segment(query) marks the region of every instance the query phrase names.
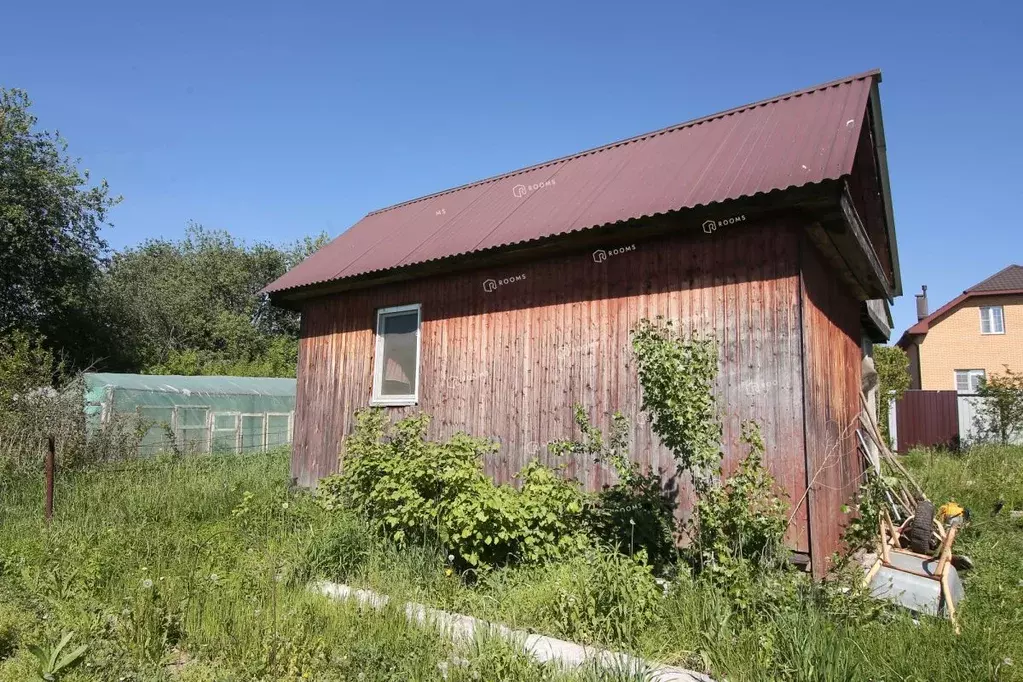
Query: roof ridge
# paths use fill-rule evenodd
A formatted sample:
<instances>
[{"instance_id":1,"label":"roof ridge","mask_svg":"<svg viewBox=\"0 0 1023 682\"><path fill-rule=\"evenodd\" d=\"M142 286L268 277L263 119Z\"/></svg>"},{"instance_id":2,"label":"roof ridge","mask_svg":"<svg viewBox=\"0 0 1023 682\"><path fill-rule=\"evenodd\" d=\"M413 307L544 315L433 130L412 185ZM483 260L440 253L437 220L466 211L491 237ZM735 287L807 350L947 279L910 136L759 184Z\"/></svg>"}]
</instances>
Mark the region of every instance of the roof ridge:
<instances>
[{"instance_id":1,"label":"roof ridge","mask_svg":"<svg viewBox=\"0 0 1023 682\"><path fill-rule=\"evenodd\" d=\"M975 284L964 291L964 293L972 292L1009 271L1015 268L1023 269L1023 266L1016 264L1009 264L1009 265L1000 270L982 281Z\"/></svg>"},{"instance_id":2,"label":"roof ridge","mask_svg":"<svg viewBox=\"0 0 1023 682\"><path fill-rule=\"evenodd\" d=\"M367 213L366 217L375 215L423 201L500 180L604 151L617 147L702 124L759 107L802 96L868 78L877 77L880 81L881 73L880 69L875 68L859 74L849 76L735 107L726 110L627 138L489 177L401 202Z\"/></svg>"}]
</instances>

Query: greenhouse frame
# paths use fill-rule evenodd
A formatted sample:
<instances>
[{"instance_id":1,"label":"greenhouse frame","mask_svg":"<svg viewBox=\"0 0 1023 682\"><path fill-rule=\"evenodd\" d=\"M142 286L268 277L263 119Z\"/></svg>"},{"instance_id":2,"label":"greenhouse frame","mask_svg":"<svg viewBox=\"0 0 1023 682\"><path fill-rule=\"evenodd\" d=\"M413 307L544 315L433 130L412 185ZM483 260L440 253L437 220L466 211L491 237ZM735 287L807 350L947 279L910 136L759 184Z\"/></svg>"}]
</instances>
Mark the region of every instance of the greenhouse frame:
<instances>
[{"instance_id":1,"label":"greenhouse frame","mask_svg":"<svg viewBox=\"0 0 1023 682\"><path fill-rule=\"evenodd\" d=\"M149 375L106 373L88 373L84 375L86 424L91 432L104 428L119 418L139 418L145 431L139 445L139 454L147 455L165 451L196 453L237 453L259 451L290 444L292 437L296 387L296 379L246 377Z\"/></svg>"}]
</instances>

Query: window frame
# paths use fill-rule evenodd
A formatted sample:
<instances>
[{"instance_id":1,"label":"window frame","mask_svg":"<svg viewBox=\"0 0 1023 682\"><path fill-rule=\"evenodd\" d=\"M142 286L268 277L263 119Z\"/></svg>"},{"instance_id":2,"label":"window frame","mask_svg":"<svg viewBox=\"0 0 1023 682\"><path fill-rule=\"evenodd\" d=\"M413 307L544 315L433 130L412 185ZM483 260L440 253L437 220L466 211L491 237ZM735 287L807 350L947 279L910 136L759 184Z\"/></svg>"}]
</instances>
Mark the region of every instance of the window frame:
<instances>
[{"instance_id":1,"label":"window frame","mask_svg":"<svg viewBox=\"0 0 1023 682\"><path fill-rule=\"evenodd\" d=\"M201 443L202 448L194 450L194 452L209 453L211 448L211 443L209 439L211 414L213 413L211 405L202 405L181 404L173 406L173 419L172 430L174 435L175 443L183 449L187 449L188 443L184 436L184 431L194 431L202 429L205 441ZM197 426L182 426L180 416L182 410L205 410L205 423Z\"/></svg>"},{"instance_id":2,"label":"window frame","mask_svg":"<svg viewBox=\"0 0 1023 682\"><path fill-rule=\"evenodd\" d=\"M980 330L982 335L1005 335L1004 305L993 305L991 306L979 306L980 316ZM997 308L999 312L998 318L1001 324L1001 329L996 331L994 324L994 317L988 313ZM984 331L985 321L991 321L991 331Z\"/></svg>"},{"instance_id":3,"label":"window frame","mask_svg":"<svg viewBox=\"0 0 1023 682\"><path fill-rule=\"evenodd\" d=\"M986 369L974 368L972 369L957 369L953 370L953 380L954 388L958 395L975 395L978 389L972 389L964 392L959 390L958 378L960 373L966 373L968 384L971 383L972 376L979 375L981 381L986 381ZM979 390L979 381L977 387Z\"/></svg>"},{"instance_id":4,"label":"window frame","mask_svg":"<svg viewBox=\"0 0 1023 682\"><path fill-rule=\"evenodd\" d=\"M215 452L214 448L217 434L222 434L233 433L235 442L233 452L236 454L241 451L241 413L236 411L231 411L227 412L213 412L210 421L210 453ZM217 417L234 417L234 427L229 429L227 428L217 428L216 423Z\"/></svg>"},{"instance_id":5,"label":"window frame","mask_svg":"<svg viewBox=\"0 0 1023 682\"><path fill-rule=\"evenodd\" d=\"M374 406L409 406L418 404L421 368L421 334L422 320L421 303L410 304L377 309L376 314L375 346L373 376L373 386L370 404ZM383 355L385 338L383 332L384 319L390 315L413 312L417 314L416 332L416 348L414 393L404 395L382 395L382 388L384 368Z\"/></svg>"},{"instance_id":6,"label":"window frame","mask_svg":"<svg viewBox=\"0 0 1023 682\"><path fill-rule=\"evenodd\" d=\"M269 426L269 421L270 417L288 417L288 422L287 429L285 435L284 445L291 444L293 439L293 428L294 412L265 412L265 435L264 440L267 447L269 447L269 438L271 434Z\"/></svg>"},{"instance_id":7,"label":"window frame","mask_svg":"<svg viewBox=\"0 0 1023 682\"><path fill-rule=\"evenodd\" d=\"M238 446L240 454L245 452L244 437L244 419L247 417L259 417L262 421L262 426L259 432L259 443L253 446L250 446L250 450L254 450L258 452L266 450L267 432L268 419L265 412L258 412L256 413L240 413L238 423Z\"/></svg>"}]
</instances>

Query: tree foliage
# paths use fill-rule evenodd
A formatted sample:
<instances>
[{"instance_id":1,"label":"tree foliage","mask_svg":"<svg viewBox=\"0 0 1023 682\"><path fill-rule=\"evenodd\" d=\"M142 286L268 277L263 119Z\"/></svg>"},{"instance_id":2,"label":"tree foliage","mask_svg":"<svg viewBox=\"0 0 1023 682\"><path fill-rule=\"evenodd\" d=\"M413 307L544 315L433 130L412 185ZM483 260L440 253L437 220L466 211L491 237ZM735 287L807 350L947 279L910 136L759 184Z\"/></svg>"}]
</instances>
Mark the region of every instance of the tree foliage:
<instances>
[{"instance_id":1,"label":"tree foliage","mask_svg":"<svg viewBox=\"0 0 1023 682\"><path fill-rule=\"evenodd\" d=\"M909 372L909 358L905 351L897 346L884 346L878 345L874 346L873 357L876 371L878 375L878 418L879 426L885 439L890 442L889 427L889 407L891 399L899 400L910 385L911 379Z\"/></svg>"},{"instance_id":2,"label":"tree foliage","mask_svg":"<svg viewBox=\"0 0 1023 682\"><path fill-rule=\"evenodd\" d=\"M294 376L297 357L298 314L271 306L260 290L326 242L325 234L282 247L266 244L248 244L219 231L209 231L192 223L181 241L155 239L113 255L100 235L109 211L121 198L111 196L106 182L91 184L89 171L67 153L68 145L58 133L40 129L24 91L0 89L0 339L9 345L43 347L72 371L88 368L131 372Z\"/></svg>"},{"instance_id":3,"label":"tree foliage","mask_svg":"<svg viewBox=\"0 0 1023 682\"><path fill-rule=\"evenodd\" d=\"M712 386L717 374L717 346L712 339L689 338L669 320L661 324L643 319L633 332L632 343L638 362L639 379L642 386L642 409L650 415L654 431L675 457L679 472L692 474L696 488L708 485L720 471L722 430Z\"/></svg>"},{"instance_id":4,"label":"tree foliage","mask_svg":"<svg viewBox=\"0 0 1023 682\"><path fill-rule=\"evenodd\" d=\"M266 244L247 244L221 231L211 231L192 223L181 241L154 239L115 255L103 277L101 288L103 305L118 323L120 353L113 364L164 374L216 374L262 376L294 376L297 357L298 314L271 306L261 290L325 242L325 235L281 248Z\"/></svg>"},{"instance_id":5,"label":"tree foliage","mask_svg":"<svg viewBox=\"0 0 1023 682\"><path fill-rule=\"evenodd\" d=\"M121 199L110 195L106 181L91 186L89 170L79 170L78 161L67 155L67 143L58 133L37 129L37 118L30 113L31 101L24 91L0 89L0 335L16 329L46 337L52 347L62 348L77 361L78 350L83 348L83 330L91 330L84 337L93 338L95 316L89 314L92 289L107 247L99 233L109 209Z\"/></svg>"},{"instance_id":6,"label":"tree foliage","mask_svg":"<svg viewBox=\"0 0 1023 682\"><path fill-rule=\"evenodd\" d=\"M991 376L982 382L976 393L983 399L978 403L976 421L982 437L994 440L1004 445L1015 441L1023 436L1023 373L1016 373L1006 366L1004 373Z\"/></svg>"},{"instance_id":7,"label":"tree foliage","mask_svg":"<svg viewBox=\"0 0 1023 682\"><path fill-rule=\"evenodd\" d=\"M14 331L0 338L0 417L18 397L51 385L54 369L57 364L52 354L26 332Z\"/></svg>"},{"instance_id":8,"label":"tree foliage","mask_svg":"<svg viewBox=\"0 0 1023 682\"><path fill-rule=\"evenodd\" d=\"M694 565L714 578L732 584L756 567L776 563L781 556L782 543L788 524L785 514L786 503L776 491L775 481L763 464L764 445L756 422L747 422L742 425L741 441L749 447L749 453L732 476L722 479L722 427L714 391L718 368L717 344L713 339L689 337L670 321L654 322L643 319L633 331L633 346L639 369L643 410L649 414L653 430L674 456L678 474L691 476L695 496L693 516L685 531L692 541L691 554Z\"/></svg>"}]
</instances>

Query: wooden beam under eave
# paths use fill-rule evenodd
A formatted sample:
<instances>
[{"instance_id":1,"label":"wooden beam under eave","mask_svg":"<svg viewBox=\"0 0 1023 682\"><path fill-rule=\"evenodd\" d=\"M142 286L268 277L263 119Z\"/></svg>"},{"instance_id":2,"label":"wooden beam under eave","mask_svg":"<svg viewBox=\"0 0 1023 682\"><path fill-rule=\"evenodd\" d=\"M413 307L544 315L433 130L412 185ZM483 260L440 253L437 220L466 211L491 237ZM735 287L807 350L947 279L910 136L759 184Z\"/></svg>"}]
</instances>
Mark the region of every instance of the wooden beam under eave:
<instances>
[{"instance_id":1,"label":"wooden beam under eave","mask_svg":"<svg viewBox=\"0 0 1023 682\"><path fill-rule=\"evenodd\" d=\"M847 183L843 183L840 199L840 205L846 225L865 263L860 263L869 285L872 285L871 298L882 298L891 303L894 296L891 284L872 244L867 234L865 226L856 209Z\"/></svg>"},{"instance_id":2,"label":"wooden beam under eave","mask_svg":"<svg viewBox=\"0 0 1023 682\"><path fill-rule=\"evenodd\" d=\"M830 209L817 213L807 229L810 240L837 271L859 300L883 299L889 302L893 299L892 288L879 259L867 235L864 224L856 209L847 185L843 182Z\"/></svg>"}]
</instances>

